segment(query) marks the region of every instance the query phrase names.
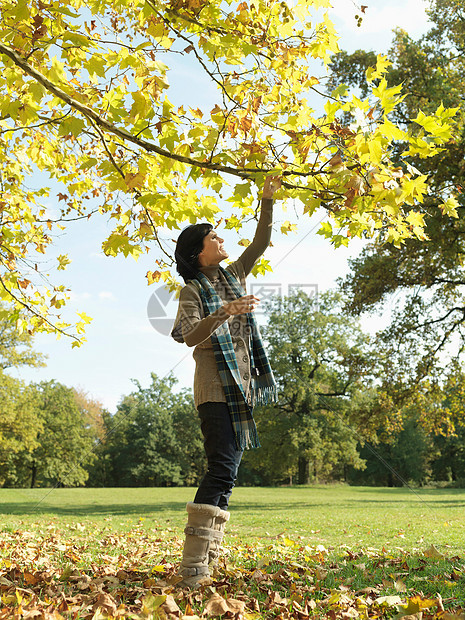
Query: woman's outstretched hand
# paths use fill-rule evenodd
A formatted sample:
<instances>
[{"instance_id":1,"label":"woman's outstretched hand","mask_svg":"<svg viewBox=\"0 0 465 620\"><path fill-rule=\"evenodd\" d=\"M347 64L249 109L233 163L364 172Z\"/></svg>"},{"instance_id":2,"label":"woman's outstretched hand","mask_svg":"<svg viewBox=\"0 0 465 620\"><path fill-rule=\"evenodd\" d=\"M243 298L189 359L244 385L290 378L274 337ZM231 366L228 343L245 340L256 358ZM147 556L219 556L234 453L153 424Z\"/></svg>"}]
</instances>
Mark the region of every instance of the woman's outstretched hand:
<instances>
[{"instance_id":1,"label":"woman's outstretched hand","mask_svg":"<svg viewBox=\"0 0 465 620\"><path fill-rule=\"evenodd\" d=\"M262 196L263 199L273 199L274 194L276 190L278 190L281 186L281 177L277 176L268 176L265 180Z\"/></svg>"},{"instance_id":2,"label":"woman's outstretched hand","mask_svg":"<svg viewBox=\"0 0 465 620\"><path fill-rule=\"evenodd\" d=\"M239 315L251 312L258 306L260 299L252 295L247 295L239 298L233 301L223 305L223 309L231 316Z\"/></svg>"}]
</instances>

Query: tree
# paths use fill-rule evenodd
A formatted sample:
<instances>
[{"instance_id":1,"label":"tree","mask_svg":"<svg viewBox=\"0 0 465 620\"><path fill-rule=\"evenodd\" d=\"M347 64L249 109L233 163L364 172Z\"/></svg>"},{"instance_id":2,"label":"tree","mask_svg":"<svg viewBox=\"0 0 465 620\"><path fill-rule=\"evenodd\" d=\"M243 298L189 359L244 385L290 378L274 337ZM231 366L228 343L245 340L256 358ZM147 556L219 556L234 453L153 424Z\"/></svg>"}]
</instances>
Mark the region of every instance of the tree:
<instances>
[{"instance_id":1,"label":"tree","mask_svg":"<svg viewBox=\"0 0 465 620\"><path fill-rule=\"evenodd\" d=\"M38 435L43 429L43 421L38 412L38 401L37 394L33 387L27 385L23 382L0 371L0 486L13 486L20 485L24 482L17 471L15 461L25 455L29 457L38 446Z\"/></svg>"},{"instance_id":2,"label":"tree","mask_svg":"<svg viewBox=\"0 0 465 620\"><path fill-rule=\"evenodd\" d=\"M186 389L176 395L172 389L177 381L172 377L160 379L152 372L152 380L149 388L142 388L139 383L135 382L137 390L123 398L114 416L106 418L106 433L102 448L99 452L99 461L105 469L105 475L96 476L96 480L106 485L123 486L168 486L197 483L203 473L204 467L203 445L197 416L192 397Z\"/></svg>"},{"instance_id":3,"label":"tree","mask_svg":"<svg viewBox=\"0 0 465 620\"><path fill-rule=\"evenodd\" d=\"M402 486L406 483L420 485L430 481L432 476L432 461L437 454L434 448L433 437L427 434L422 426L410 414L403 429L393 435L380 434L380 440L375 446L365 445L360 446L360 457L364 459L366 465L363 471L352 469L348 474L348 479L351 484L377 486Z\"/></svg>"},{"instance_id":4,"label":"tree","mask_svg":"<svg viewBox=\"0 0 465 620\"><path fill-rule=\"evenodd\" d=\"M370 420L375 432L371 435L369 444L363 441L359 447L360 456L366 461L366 469L362 472L349 470L350 483L395 486L401 486L406 482L421 484L428 482L447 482L461 485L465 479L465 452L462 447L465 428L465 374L463 366L452 364L444 381L423 381L417 390L411 393L411 397L405 405L399 407L399 401L386 384L377 390L370 404L374 414ZM385 421L380 417L379 410L385 410Z\"/></svg>"},{"instance_id":5,"label":"tree","mask_svg":"<svg viewBox=\"0 0 465 620\"><path fill-rule=\"evenodd\" d=\"M40 429L36 436L34 449L18 451L10 461L10 481L15 479L15 486L49 486L53 485L64 486L82 486L88 478L87 468L94 460L95 435L87 423L85 412L80 409L76 401L74 390L54 381L48 381L30 387L35 393L34 410L40 421Z\"/></svg>"},{"instance_id":6,"label":"tree","mask_svg":"<svg viewBox=\"0 0 465 620\"><path fill-rule=\"evenodd\" d=\"M465 277L463 256L465 251L464 196L462 189L465 183L463 157L465 146L463 93L465 69L464 51L465 43L463 3L458 0L435 0L431 5L429 16L433 23L432 29L417 41L412 40L405 31L396 31L390 54L395 63L386 76L388 85L402 81L409 95L393 113L397 123L407 127L421 107L426 113L441 103L460 106L456 137L442 151L429 160L414 156L410 163L426 175L430 189L423 204L428 242L419 244L413 237L398 248L374 242L351 265L353 270L342 285L349 300L348 308L357 315L370 310L381 311L394 305L390 325L379 334L379 349L384 350L383 372L386 384L400 406L412 399L414 391L427 392L448 381L453 361L461 358L465 342L465 298L463 292ZM375 57L375 53L358 50L354 55L341 54L333 60L333 81L338 82L343 79L364 89L363 72Z\"/></svg>"},{"instance_id":7,"label":"tree","mask_svg":"<svg viewBox=\"0 0 465 620\"><path fill-rule=\"evenodd\" d=\"M20 333L12 323L8 320L11 312L11 307L4 304L0 306L0 372L10 368L17 368L24 365L28 366L39 367L45 365L43 354L32 350L33 342L31 335L26 332Z\"/></svg>"},{"instance_id":8,"label":"tree","mask_svg":"<svg viewBox=\"0 0 465 620\"><path fill-rule=\"evenodd\" d=\"M351 401L359 392L369 391L372 378L368 341L356 322L341 313L342 298L337 293L329 291L321 294L317 301L300 291L291 296L276 300L267 308L268 320L264 333L280 393L278 403L271 407L257 409L257 423L262 449L247 456L247 461L260 471L266 483L274 483L296 475L299 483L307 483L312 480L344 478L346 466L364 467L356 449L359 436L363 435L363 426L357 418L358 409L352 408Z\"/></svg>"},{"instance_id":9,"label":"tree","mask_svg":"<svg viewBox=\"0 0 465 620\"><path fill-rule=\"evenodd\" d=\"M32 349L32 337L26 333L20 334L10 322L4 318L8 311L8 307L3 304L0 308L0 457L0 486L7 484L14 484L15 480L11 470L11 463L19 452L30 453L37 445L37 437L42 428L42 422L37 411L37 399L33 387L27 385L22 381L14 378L5 373L7 369L25 366L44 366L43 355Z\"/></svg>"},{"instance_id":10,"label":"tree","mask_svg":"<svg viewBox=\"0 0 465 620\"><path fill-rule=\"evenodd\" d=\"M172 258L160 237L160 230L178 228L182 222L225 216L228 227L240 230L243 220L254 216L252 187L260 188L269 172L283 176L282 198L298 198L309 216L322 206L334 221L325 223L320 231L337 245L348 243L348 237L374 235L397 244L409 236L423 238L424 217L419 207L427 190L425 176L392 160L392 155L433 157L451 140L453 111L440 106L428 115L417 114L413 131L406 132L390 120L402 98L400 85L388 87L384 76L390 62L381 55L367 74L369 96L362 100L340 85L328 95L320 90L326 76L315 77L315 60L322 66L338 50L337 35L328 16L317 11L330 6L329 0L298 0L292 5L264 0L237 3L218 0L120 0L49 2L0 0L0 162L2 223L0 296L14 302L17 311L27 308L28 320L21 320L23 329L71 333L71 325L59 314L68 297L65 285L37 286L38 257L46 253L55 235L69 221L99 213L111 217L115 227L102 246L106 254L140 255L155 240L159 245L158 267L147 274L149 283L161 279L173 287ZM176 90L169 86L168 75L179 59L201 75L205 88L216 87L217 97L204 109L190 107L188 95L176 102ZM74 335L76 346L89 318L81 312ZM340 121L343 111L358 117L359 122L347 127ZM58 213L51 216L43 205L46 198L59 205ZM57 256L56 269L64 269L70 260L65 254ZM225 198L229 205L221 214L217 198ZM33 183L36 170L41 174L40 182ZM281 229L289 231L293 224L285 222Z\"/></svg>"},{"instance_id":11,"label":"tree","mask_svg":"<svg viewBox=\"0 0 465 620\"><path fill-rule=\"evenodd\" d=\"M105 432L104 421L108 413L104 408L101 402L96 400L81 388L73 388L74 398L77 406L82 414L85 428L91 429L95 437L96 441L103 441Z\"/></svg>"}]
</instances>

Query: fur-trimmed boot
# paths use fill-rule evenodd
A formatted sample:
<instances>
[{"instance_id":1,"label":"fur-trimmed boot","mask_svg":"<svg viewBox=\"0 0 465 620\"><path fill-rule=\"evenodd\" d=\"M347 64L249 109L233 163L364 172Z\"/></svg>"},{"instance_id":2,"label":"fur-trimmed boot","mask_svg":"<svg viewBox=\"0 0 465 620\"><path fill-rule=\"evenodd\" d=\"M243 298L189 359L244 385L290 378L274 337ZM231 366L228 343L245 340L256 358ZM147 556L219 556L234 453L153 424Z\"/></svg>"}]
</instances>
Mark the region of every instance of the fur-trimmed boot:
<instances>
[{"instance_id":1,"label":"fur-trimmed boot","mask_svg":"<svg viewBox=\"0 0 465 620\"><path fill-rule=\"evenodd\" d=\"M209 557L209 549L212 541L219 539L221 535L219 531L215 529L215 521L221 510L217 507L212 505L189 502L186 506L188 517L188 521L184 531L186 535L183 552L183 558L179 570L177 574L183 577L182 581L177 583L176 586L195 588L199 586L202 582L207 583L210 576L208 567Z\"/></svg>"},{"instance_id":2,"label":"fur-trimmed boot","mask_svg":"<svg viewBox=\"0 0 465 620\"><path fill-rule=\"evenodd\" d=\"M229 512L225 510L219 509L219 513L216 518L214 524L214 529L218 532L219 536L212 541L209 548L209 563L212 567L217 565L221 549L221 544L224 534L226 524L229 520L230 516Z\"/></svg>"}]
</instances>

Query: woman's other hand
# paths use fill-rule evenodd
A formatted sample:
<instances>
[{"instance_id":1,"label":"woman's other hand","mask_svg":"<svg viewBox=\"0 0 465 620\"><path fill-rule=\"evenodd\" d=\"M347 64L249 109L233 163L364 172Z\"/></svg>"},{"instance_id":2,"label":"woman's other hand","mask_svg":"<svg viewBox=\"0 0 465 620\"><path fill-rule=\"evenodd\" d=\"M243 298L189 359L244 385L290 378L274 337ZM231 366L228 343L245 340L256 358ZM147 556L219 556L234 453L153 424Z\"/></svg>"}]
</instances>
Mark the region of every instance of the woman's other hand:
<instances>
[{"instance_id":1,"label":"woman's other hand","mask_svg":"<svg viewBox=\"0 0 465 620\"><path fill-rule=\"evenodd\" d=\"M253 295L246 295L226 304L223 305L223 309L230 315L232 316L244 314L254 311L258 305L260 300Z\"/></svg>"}]
</instances>

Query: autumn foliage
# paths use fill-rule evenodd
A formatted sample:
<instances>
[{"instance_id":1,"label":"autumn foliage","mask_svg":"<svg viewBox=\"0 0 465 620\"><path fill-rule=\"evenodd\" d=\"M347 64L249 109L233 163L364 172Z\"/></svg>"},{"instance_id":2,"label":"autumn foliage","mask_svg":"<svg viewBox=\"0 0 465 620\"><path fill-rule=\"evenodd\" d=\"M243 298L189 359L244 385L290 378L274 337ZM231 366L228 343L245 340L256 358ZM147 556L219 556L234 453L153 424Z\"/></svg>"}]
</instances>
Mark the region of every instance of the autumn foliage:
<instances>
[{"instance_id":1,"label":"autumn foliage","mask_svg":"<svg viewBox=\"0 0 465 620\"><path fill-rule=\"evenodd\" d=\"M79 339L89 319L83 312L74 327L59 315L69 293L64 285L40 280L43 270L37 259L49 251L55 235L71 220L104 213L112 219L114 229L102 245L106 255L136 256L158 243L158 266L148 274L149 281L162 280L173 286L172 259L161 233L199 219L226 218L227 226L240 230L243 220L254 215L254 187L259 188L270 171L283 177L280 199L298 199L309 216L321 207L331 216L320 231L339 246L355 236L374 235L399 245L407 236L425 237L421 203L428 190L426 178L408 163L411 156L432 157L451 139L454 110L439 106L433 114L419 113L406 130L391 121L392 112L403 98L400 85L388 87L384 75L391 62L382 55L367 73L369 96L361 100L343 85L325 93L325 66L338 49L337 34L325 10L330 0L300 0L292 4L258 0L249 2L188 0L83 1L2 0L0 7L0 121L1 297L15 304L21 329L72 332ZM191 106L191 97L177 72L180 67L195 76L209 103ZM64 269L70 260L65 254L56 257L56 269ZM453 215L453 196L444 198L444 210ZM402 154L402 165L391 163L393 149ZM19 319L19 310L26 310L26 318Z\"/></svg>"},{"instance_id":2,"label":"autumn foliage","mask_svg":"<svg viewBox=\"0 0 465 620\"><path fill-rule=\"evenodd\" d=\"M0 570L1 620L16 618L54 620L77 618L84 620L199 620L203 618L306 620L313 618L345 619L350 618L411 618L461 620L463 609L461 602L464 568L458 556L447 558L432 545L418 556L400 549L394 555L386 550L329 550L323 545L308 546L280 536L259 547L237 543L231 546L211 582L193 591L176 587L176 572L181 550L181 539L157 527L146 531L141 522L125 533L110 531L110 527L96 530L78 521L61 528L53 521L45 522L42 534L35 527L0 534L0 552L4 557ZM93 561L88 562L89 547L96 542L100 548ZM444 583L449 583L451 596L443 597L440 592Z\"/></svg>"}]
</instances>

